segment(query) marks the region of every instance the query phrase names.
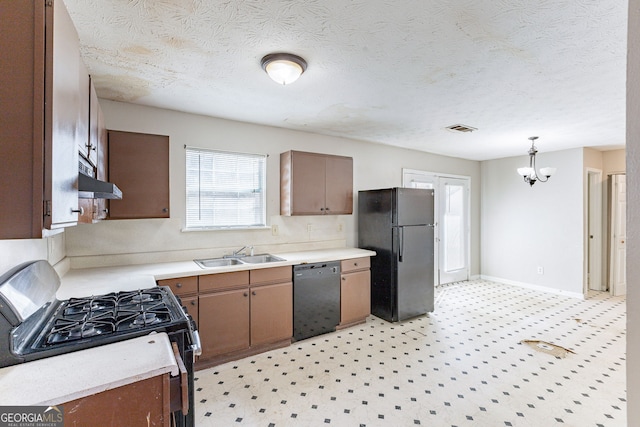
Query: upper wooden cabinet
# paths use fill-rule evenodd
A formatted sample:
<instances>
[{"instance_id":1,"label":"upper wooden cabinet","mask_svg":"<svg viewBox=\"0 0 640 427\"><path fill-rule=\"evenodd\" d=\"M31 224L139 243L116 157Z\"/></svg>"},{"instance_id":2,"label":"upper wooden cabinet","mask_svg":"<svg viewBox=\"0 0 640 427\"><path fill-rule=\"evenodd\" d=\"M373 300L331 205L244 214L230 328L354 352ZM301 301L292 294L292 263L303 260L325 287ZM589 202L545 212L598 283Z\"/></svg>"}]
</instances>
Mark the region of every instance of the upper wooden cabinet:
<instances>
[{"instance_id":1,"label":"upper wooden cabinet","mask_svg":"<svg viewBox=\"0 0 640 427\"><path fill-rule=\"evenodd\" d=\"M122 200L109 200L109 219L158 218L169 218L169 137L167 136L108 130L108 180L118 185L122 192Z\"/></svg>"},{"instance_id":2,"label":"upper wooden cabinet","mask_svg":"<svg viewBox=\"0 0 640 427\"><path fill-rule=\"evenodd\" d=\"M351 214L353 210L353 158L347 157L296 151L288 151L281 154L280 159L280 175L281 179L280 192L280 215L304 215Z\"/></svg>"},{"instance_id":3,"label":"upper wooden cabinet","mask_svg":"<svg viewBox=\"0 0 640 427\"><path fill-rule=\"evenodd\" d=\"M54 229L76 224L78 217L77 177L78 173L78 147L86 136L87 117L83 115L88 86L83 86L83 67L79 51L79 40L74 26L62 1L35 0L31 1L0 1L0 20L2 28L0 35L0 99L2 99L0 121L0 238L42 238L43 229Z\"/></svg>"},{"instance_id":4,"label":"upper wooden cabinet","mask_svg":"<svg viewBox=\"0 0 640 427\"><path fill-rule=\"evenodd\" d=\"M86 113L88 116L88 122L87 137L82 146L79 146L79 154L86 159L95 170L95 175L98 180L107 181L107 134L102 111L99 104L95 88L89 75L88 84L88 100ZM97 222L106 218L108 213L107 202L105 198L92 199L80 198L79 205L81 212L78 222L85 223Z\"/></svg>"}]
</instances>

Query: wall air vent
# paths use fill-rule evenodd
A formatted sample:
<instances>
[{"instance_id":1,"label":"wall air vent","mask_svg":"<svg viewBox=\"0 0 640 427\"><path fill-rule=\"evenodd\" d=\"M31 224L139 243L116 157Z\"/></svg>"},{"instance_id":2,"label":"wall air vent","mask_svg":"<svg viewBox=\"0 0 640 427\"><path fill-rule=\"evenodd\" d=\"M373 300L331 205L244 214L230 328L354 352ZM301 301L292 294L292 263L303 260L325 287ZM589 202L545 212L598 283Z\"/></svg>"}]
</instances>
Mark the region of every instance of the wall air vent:
<instances>
[{"instance_id":1,"label":"wall air vent","mask_svg":"<svg viewBox=\"0 0 640 427\"><path fill-rule=\"evenodd\" d=\"M464 132L464 133L476 131L478 129L473 127L460 124L457 124L446 127L447 130L454 132Z\"/></svg>"}]
</instances>

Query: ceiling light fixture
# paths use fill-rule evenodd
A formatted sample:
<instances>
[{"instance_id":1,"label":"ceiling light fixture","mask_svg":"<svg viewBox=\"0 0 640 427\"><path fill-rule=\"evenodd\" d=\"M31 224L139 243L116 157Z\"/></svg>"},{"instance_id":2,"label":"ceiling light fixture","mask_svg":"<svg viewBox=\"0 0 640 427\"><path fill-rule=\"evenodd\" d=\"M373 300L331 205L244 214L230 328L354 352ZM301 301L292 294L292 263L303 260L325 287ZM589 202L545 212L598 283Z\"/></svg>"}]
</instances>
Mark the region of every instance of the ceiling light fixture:
<instances>
[{"instance_id":1,"label":"ceiling light fixture","mask_svg":"<svg viewBox=\"0 0 640 427\"><path fill-rule=\"evenodd\" d=\"M262 67L272 80L283 85L289 84L297 80L300 76L307 68L307 64L305 60L299 56L287 53L275 53L266 55L262 58L261 63Z\"/></svg>"},{"instance_id":2,"label":"ceiling light fixture","mask_svg":"<svg viewBox=\"0 0 640 427\"><path fill-rule=\"evenodd\" d=\"M529 156L529 167L516 168L519 175L523 176L525 182L532 186L534 185L536 181L544 182L548 181L548 178L556 172L556 168L550 167L540 168L540 175L536 171L536 155L538 151L535 145L535 140L539 138L536 135L528 138L531 142L531 147L528 152ZM543 176L547 178L544 179L540 178Z\"/></svg>"}]
</instances>

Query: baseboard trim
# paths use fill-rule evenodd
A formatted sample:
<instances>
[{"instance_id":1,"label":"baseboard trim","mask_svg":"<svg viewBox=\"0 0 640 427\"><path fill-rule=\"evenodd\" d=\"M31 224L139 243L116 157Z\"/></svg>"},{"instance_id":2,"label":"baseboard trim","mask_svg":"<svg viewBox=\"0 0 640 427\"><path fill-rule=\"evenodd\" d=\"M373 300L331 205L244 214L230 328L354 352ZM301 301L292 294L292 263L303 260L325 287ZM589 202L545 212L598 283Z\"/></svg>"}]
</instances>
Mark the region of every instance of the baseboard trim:
<instances>
[{"instance_id":1,"label":"baseboard trim","mask_svg":"<svg viewBox=\"0 0 640 427\"><path fill-rule=\"evenodd\" d=\"M537 285L496 277L484 275L480 275L480 279L485 280L501 283L544 292L556 294L560 295L584 300L585 298L584 294L580 293L566 291L558 289Z\"/></svg>"}]
</instances>

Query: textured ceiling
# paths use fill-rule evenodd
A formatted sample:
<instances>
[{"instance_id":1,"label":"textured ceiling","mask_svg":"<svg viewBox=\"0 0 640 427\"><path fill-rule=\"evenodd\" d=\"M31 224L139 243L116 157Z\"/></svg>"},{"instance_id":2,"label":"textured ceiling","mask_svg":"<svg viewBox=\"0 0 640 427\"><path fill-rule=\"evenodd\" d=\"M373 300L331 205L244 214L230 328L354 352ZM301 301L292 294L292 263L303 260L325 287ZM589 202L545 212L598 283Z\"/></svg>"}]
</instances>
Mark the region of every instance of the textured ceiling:
<instances>
[{"instance_id":1,"label":"textured ceiling","mask_svg":"<svg viewBox=\"0 0 640 427\"><path fill-rule=\"evenodd\" d=\"M625 104L627 1L623 0L179 0L64 0L78 29L83 57L95 81L99 97L230 119L358 139L476 160L527 154L530 135L540 135L537 145L541 152L584 146L607 149L625 146ZM261 70L260 61L265 54L282 51L304 56L309 67L300 79L289 86L278 86ZM471 133L454 133L444 128L457 123L479 129Z\"/></svg>"}]
</instances>

